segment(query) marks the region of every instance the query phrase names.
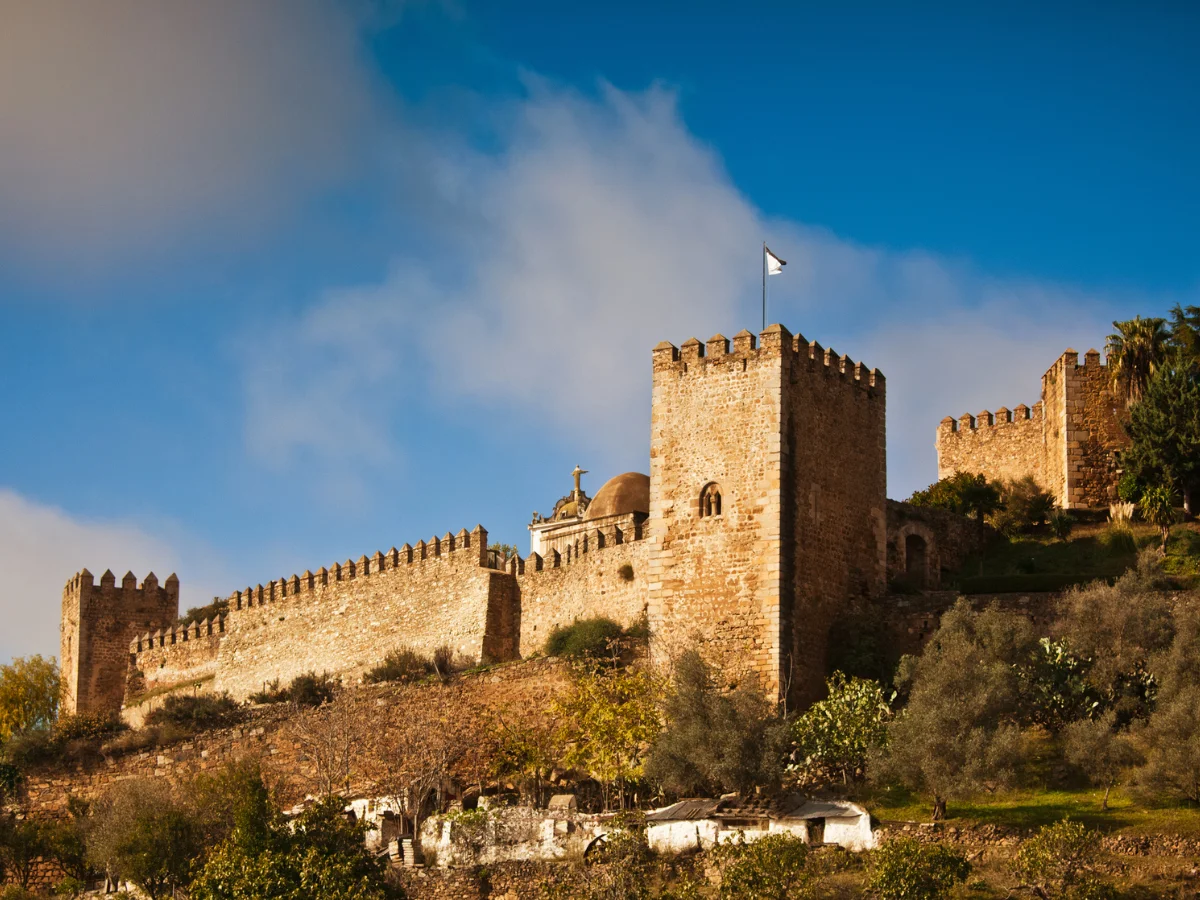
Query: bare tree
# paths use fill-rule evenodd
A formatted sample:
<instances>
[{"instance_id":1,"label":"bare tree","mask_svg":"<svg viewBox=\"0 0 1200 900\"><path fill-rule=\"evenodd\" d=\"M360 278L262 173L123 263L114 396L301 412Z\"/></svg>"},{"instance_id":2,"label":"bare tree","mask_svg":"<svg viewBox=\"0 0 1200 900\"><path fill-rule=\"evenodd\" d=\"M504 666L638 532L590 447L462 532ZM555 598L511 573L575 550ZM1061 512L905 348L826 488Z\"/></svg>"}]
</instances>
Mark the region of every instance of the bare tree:
<instances>
[{"instance_id":1,"label":"bare tree","mask_svg":"<svg viewBox=\"0 0 1200 900\"><path fill-rule=\"evenodd\" d=\"M471 780L476 780L483 763L475 758L482 746L477 733L480 713L461 688L451 685L406 690L389 703L374 705L362 759L363 771L380 797L390 800L412 817L415 833L419 834L421 822L431 807L442 809L452 773Z\"/></svg>"},{"instance_id":2,"label":"bare tree","mask_svg":"<svg viewBox=\"0 0 1200 900\"><path fill-rule=\"evenodd\" d=\"M333 701L313 710L295 716L288 729L313 767L304 776L313 793L323 798L342 792L348 788L359 758L367 741L370 724L370 700L361 696L360 691L346 690L339 693Z\"/></svg>"}]
</instances>

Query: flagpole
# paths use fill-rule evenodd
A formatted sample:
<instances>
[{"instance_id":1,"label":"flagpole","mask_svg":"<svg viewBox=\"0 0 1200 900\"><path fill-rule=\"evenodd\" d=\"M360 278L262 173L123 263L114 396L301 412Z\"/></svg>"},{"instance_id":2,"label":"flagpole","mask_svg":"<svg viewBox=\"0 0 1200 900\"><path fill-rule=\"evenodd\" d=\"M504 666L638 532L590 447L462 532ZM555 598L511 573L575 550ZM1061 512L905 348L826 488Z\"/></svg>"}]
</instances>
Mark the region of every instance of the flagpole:
<instances>
[{"instance_id":1,"label":"flagpole","mask_svg":"<svg viewBox=\"0 0 1200 900\"><path fill-rule=\"evenodd\" d=\"M766 255L767 249L764 241L762 247L762 330L765 330L766 321L765 320L767 270Z\"/></svg>"}]
</instances>

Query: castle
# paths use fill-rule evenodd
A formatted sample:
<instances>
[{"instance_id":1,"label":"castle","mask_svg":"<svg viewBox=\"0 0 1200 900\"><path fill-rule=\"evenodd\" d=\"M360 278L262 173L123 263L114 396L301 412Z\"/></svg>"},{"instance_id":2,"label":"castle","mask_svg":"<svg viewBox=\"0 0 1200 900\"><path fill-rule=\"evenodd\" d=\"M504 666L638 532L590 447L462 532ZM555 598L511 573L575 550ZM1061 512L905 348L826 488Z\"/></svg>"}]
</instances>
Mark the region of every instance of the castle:
<instances>
[{"instance_id":1,"label":"castle","mask_svg":"<svg viewBox=\"0 0 1200 900\"><path fill-rule=\"evenodd\" d=\"M885 381L881 373L776 324L760 333L658 344L652 351L652 407L649 474L619 474L588 498L576 467L574 490L530 524L532 553L505 559L488 547L486 530L479 526L234 591L209 618L178 625L179 584L173 575L160 587L155 576L95 579L85 568L64 588L61 644L65 711L130 709L173 691L218 691L242 700L275 680L284 683L306 671L331 672L351 680L403 645L428 654L444 644L475 662L511 660L538 653L552 630L582 617L605 616L627 626L644 619L649 626L651 659L663 663L690 645L731 673L753 673L769 695L804 702L818 696L823 686L827 634L831 620L846 603L883 594L889 577L900 575L933 587L960 542L946 538L948 521L886 500Z\"/></svg>"},{"instance_id":2,"label":"castle","mask_svg":"<svg viewBox=\"0 0 1200 900\"><path fill-rule=\"evenodd\" d=\"M1055 498L1060 508L1104 508L1117 499L1116 488L1120 473L1119 452L1129 446L1129 439L1122 427L1126 406L1113 387L1111 372L1095 349L1087 351L1080 366L1077 352L1068 348L1042 376L1041 400L1031 408L1020 404L1011 411L1005 408L943 419L937 429L938 479L960 472L980 473L991 479L1015 480L1029 475Z\"/></svg>"}]
</instances>

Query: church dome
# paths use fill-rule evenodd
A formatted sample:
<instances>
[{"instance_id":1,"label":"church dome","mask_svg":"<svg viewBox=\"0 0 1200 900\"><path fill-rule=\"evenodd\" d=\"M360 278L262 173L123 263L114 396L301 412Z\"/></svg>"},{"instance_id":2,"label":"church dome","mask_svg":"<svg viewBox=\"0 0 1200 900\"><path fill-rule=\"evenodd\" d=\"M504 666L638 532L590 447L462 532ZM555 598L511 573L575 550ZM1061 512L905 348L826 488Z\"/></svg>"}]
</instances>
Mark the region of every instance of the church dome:
<instances>
[{"instance_id":1,"label":"church dome","mask_svg":"<svg viewBox=\"0 0 1200 900\"><path fill-rule=\"evenodd\" d=\"M648 476L637 472L627 472L611 479L604 484L587 507L585 519L589 520L614 515L628 514L632 512L649 513L650 489L650 480Z\"/></svg>"}]
</instances>

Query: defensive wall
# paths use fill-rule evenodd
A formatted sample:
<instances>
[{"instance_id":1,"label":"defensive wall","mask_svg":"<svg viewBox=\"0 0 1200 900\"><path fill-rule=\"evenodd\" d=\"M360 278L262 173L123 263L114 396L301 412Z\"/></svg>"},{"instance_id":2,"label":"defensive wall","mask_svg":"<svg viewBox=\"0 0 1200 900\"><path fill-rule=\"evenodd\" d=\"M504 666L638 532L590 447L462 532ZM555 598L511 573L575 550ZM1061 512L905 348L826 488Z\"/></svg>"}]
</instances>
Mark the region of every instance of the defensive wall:
<instances>
[{"instance_id":1,"label":"defensive wall","mask_svg":"<svg viewBox=\"0 0 1200 900\"><path fill-rule=\"evenodd\" d=\"M1031 408L1020 405L1011 412L1007 409L943 419L937 429L938 479L960 472L982 473L990 479L1014 480L1029 475L1054 496L1062 508L1103 508L1116 499L1116 485L1119 475L1119 453L1130 443L1121 425L1125 415L1124 405L1114 390L1110 369L1102 363L1099 351L1089 349L1081 366L1076 351L1067 349L1042 376L1041 400Z\"/></svg>"},{"instance_id":2,"label":"defensive wall","mask_svg":"<svg viewBox=\"0 0 1200 900\"><path fill-rule=\"evenodd\" d=\"M813 698L823 684L826 637L831 613L850 596L882 594L885 578L885 395L883 375L774 324L757 337L743 330L730 341L720 334L703 344L693 338L678 347L664 341L653 351L649 609L653 656L662 661L691 645L731 672L752 670L771 693L792 692L798 700Z\"/></svg>"},{"instance_id":3,"label":"defensive wall","mask_svg":"<svg viewBox=\"0 0 1200 900\"><path fill-rule=\"evenodd\" d=\"M126 708L140 705L140 696L160 694L172 688L224 692L241 701L276 679L284 684L305 671L328 672L352 679L380 662L389 651L404 645L428 656L444 644L471 664L503 661L540 652L550 631L578 619L604 615L627 627L644 616L648 549L635 515L605 520L563 552L509 559L506 570L487 567L487 532L482 527L365 556L230 594L227 612L186 626L176 625L139 635L128 646L129 673Z\"/></svg>"},{"instance_id":4,"label":"defensive wall","mask_svg":"<svg viewBox=\"0 0 1200 900\"><path fill-rule=\"evenodd\" d=\"M976 415L964 414L957 420L947 416L939 424L937 442L939 478L961 471L986 473L990 479L1017 480L1029 474L1040 484L1045 484L1043 436L1043 407L1040 401L1031 408L1021 403L1011 410L1002 407L994 412L983 410Z\"/></svg>"},{"instance_id":5,"label":"defensive wall","mask_svg":"<svg viewBox=\"0 0 1200 900\"><path fill-rule=\"evenodd\" d=\"M651 556L651 544L645 540L640 515L608 516L583 535L576 535L572 543L560 550L550 547L545 558L535 553L525 560L515 557L508 561L508 570L516 579L517 612L520 656L525 657L541 651L550 632L573 621L603 615L626 627L634 624L647 615L647 579Z\"/></svg>"}]
</instances>

